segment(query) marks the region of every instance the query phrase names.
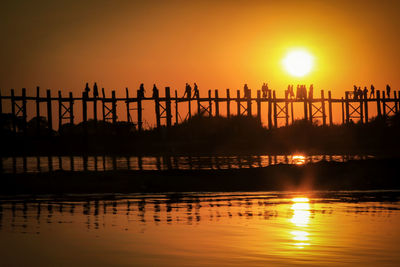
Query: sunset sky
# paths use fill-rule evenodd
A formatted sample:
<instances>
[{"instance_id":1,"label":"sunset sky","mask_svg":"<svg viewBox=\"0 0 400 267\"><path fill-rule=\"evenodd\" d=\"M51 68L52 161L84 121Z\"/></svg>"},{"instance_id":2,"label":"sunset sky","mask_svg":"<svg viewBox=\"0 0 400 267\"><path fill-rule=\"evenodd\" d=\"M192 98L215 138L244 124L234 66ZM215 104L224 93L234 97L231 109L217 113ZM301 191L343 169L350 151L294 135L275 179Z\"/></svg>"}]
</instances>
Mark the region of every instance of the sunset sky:
<instances>
[{"instance_id":1,"label":"sunset sky","mask_svg":"<svg viewBox=\"0 0 400 267\"><path fill-rule=\"evenodd\" d=\"M35 87L69 90L80 93L86 82L97 81L100 87L117 90L117 95L123 95L125 86L136 90L142 81L149 93L154 82L160 87L170 86L183 92L185 82L196 82L204 95L208 89L239 89L247 82L252 89L259 89L264 81L281 96L289 83L313 83L316 89L332 90L334 96L342 96L345 90L352 90L353 83L362 86L373 83L377 89L383 89L388 82L394 89L399 89L400 81L398 67L400 60L398 44L400 34L399 1L164 1L32 1L22 0L2 2L0 31L2 39L0 82L0 88L4 89L26 87L32 95ZM291 77L282 67L281 62L287 52L294 48L302 48L314 55L315 67L310 74L302 78Z\"/></svg>"}]
</instances>

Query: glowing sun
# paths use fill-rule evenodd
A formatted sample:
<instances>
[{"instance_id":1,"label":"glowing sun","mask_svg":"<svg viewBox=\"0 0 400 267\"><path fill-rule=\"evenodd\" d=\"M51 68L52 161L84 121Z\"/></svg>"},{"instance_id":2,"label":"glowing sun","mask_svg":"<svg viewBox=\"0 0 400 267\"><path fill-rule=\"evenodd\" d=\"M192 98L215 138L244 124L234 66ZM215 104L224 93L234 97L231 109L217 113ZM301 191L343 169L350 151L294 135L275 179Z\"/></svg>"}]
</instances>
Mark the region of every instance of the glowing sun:
<instances>
[{"instance_id":1,"label":"glowing sun","mask_svg":"<svg viewBox=\"0 0 400 267\"><path fill-rule=\"evenodd\" d=\"M304 50L293 50L289 52L288 52L282 62L285 69L290 75L297 77L302 77L309 73L312 69L314 64L314 59L312 55L308 52Z\"/></svg>"}]
</instances>

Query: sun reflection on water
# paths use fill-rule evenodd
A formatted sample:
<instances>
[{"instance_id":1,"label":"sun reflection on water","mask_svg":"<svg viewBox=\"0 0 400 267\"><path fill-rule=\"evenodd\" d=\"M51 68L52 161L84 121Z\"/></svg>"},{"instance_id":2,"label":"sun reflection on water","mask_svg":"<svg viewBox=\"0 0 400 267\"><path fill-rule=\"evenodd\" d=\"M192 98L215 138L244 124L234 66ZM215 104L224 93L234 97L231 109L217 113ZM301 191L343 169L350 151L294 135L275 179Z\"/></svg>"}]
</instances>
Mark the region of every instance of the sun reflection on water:
<instances>
[{"instance_id":1,"label":"sun reflection on water","mask_svg":"<svg viewBox=\"0 0 400 267\"><path fill-rule=\"evenodd\" d=\"M292 238L295 242L294 244L297 248L301 249L311 244L308 241L310 240L309 236L309 232L306 231L310 220L310 213L311 215L310 208L309 199L305 197L298 197L292 199L293 203L290 210L293 210L293 215L290 221L296 226L296 230L291 231Z\"/></svg>"},{"instance_id":2,"label":"sun reflection on water","mask_svg":"<svg viewBox=\"0 0 400 267\"><path fill-rule=\"evenodd\" d=\"M298 165L304 165L306 161L306 157L303 155L293 155L292 158L292 163Z\"/></svg>"}]
</instances>

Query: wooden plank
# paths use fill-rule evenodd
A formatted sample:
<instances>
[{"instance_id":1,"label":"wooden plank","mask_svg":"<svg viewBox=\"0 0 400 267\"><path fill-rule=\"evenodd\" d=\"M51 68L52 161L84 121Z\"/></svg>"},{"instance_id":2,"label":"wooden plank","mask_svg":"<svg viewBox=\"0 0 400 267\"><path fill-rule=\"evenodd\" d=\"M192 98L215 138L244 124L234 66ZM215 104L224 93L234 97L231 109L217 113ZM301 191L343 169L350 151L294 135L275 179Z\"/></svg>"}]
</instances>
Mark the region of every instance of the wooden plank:
<instances>
[{"instance_id":1,"label":"wooden plank","mask_svg":"<svg viewBox=\"0 0 400 267\"><path fill-rule=\"evenodd\" d=\"M51 135L53 130L52 113L51 93L50 89L47 89L46 93L47 99L47 111L48 129L50 135Z\"/></svg>"},{"instance_id":2,"label":"wooden plank","mask_svg":"<svg viewBox=\"0 0 400 267\"><path fill-rule=\"evenodd\" d=\"M227 113L227 118L230 118L230 90L228 89L226 89L226 97Z\"/></svg>"},{"instance_id":3,"label":"wooden plank","mask_svg":"<svg viewBox=\"0 0 400 267\"><path fill-rule=\"evenodd\" d=\"M170 87L165 87L165 93L166 111L166 116L167 126L168 128L171 127L171 106Z\"/></svg>"},{"instance_id":4,"label":"wooden plank","mask_svg":"<svg viewBox=\"0 0 400 267\"><path fill-rule=\"evenodd\" d=\"M127 122L130 123L131 123L130 108L129 93L128 88L126 88L126 102L125 100L126 106Z\"/></svg>"},{"instance_id":5,"label":"wooden plank","mask_svg":"<svg viewBox=\"0 0 400 267\"><path fill-rule=\"evenodd\" d=\"M58 92L58 129L60 130L62 127L62 116L63 118L62 113L62 94L60 90Z\"/></svg>"},{"instance_id":6,"label":"wooden plank","mask_svg":"<svg viewBox=\"0 0 400 267\"><path fill-rule=\"evenodd\" d=\"M16 105L15 100L15 94L14 89L11 89L11 105L12 121L12 128L14 135L16 134L17 130L17 126L15 106Z\"/></svg>"},{"instance_id":7,"label":"wooden plank","mask_svg":"<svg viewBox=\"0 0 400 267\"><path fill-rule=\"evenodd\" d=\"M112 92L112 123L115 124L116 124L117 120L117 108L116 93L114 89ZM138 123L140 126L141 128L141 105L139 109L139 100L138 103ZM139 114L140 111L140 116ZM140 122L139 120L140 117Z\"/></svg>"},{"instance_id":8,"label":"wooden plank","mask_svg":"<svg viewBox=\"0 0 400 267\"><path fill-rule=\"evenodd\" d=\"M365 123L368 123L369 120L368 115L369 117L368 110L368 96L367 92L364 92L364 117Z\"/></svg>"},{"instance_id":9,"label":"wooden plank","mask_svg":"<svg viewBox=\"0 0 400 267\"><path fill-rule=\"evenodd\" d=\"M345 95L345 103L346 117L345 115L346 119L346 123L349 123L350 122L349 109L349 99L348 92L346 92Z\"/></svg>"},{"instance_id":10,"label":"wooden plank","mask_svg":"<svg viewBox=\"0 0 400 267\"><path fill-rule=\"evenodd\" d=\"M209 117L212 117L212 101L211 90L208 90L208 95L209 111Z\"/></svg>"},{"instance_id":11,"label":"wooden plank","mask_svg":"<svg viewBox=\"0 0 400 267\"><path fill-rule=\"evenodd\" d=\"M273 92L273 108L274 116L273 114L274 120L274 127L276 128L278 127L277 116L277 109L276 94L275 89Z\"/></svg>"},{"instance_id":12,"label":"wooden plank","mask_svg":"<svg viewBox=\"0 0 400 267\"><path fill-rule=\"evenodd\" d=\"M378 117L382 117L381 106L380 90L377 90L376 93L376 97L377 111L377 115Z\"/></svg>"},{"instance_id":13,"label":"wooden plank","mask_svg":"<svg viewBox=\"0 0 400 267\"><path fill-rule=\"evenodd\" d=\"M322 114L322 118L323 126L326 126L326 116L325 103L324 90L321 90L321 104Z\"/></svg>"},{"instance_id":14,"label":"wooden plank","mask_svg":"<svg viewBox=\"0 0 400 267\"><path fill-rule=\"evenodd\" d=\"M261 91L259 90L257 90L257 98L256 102L257 106L257 119L261 124Z\"/></svg>"},{"instance_id":15,"label":"wooden plank","mask_svg":"<svg viewBox=\"0 0 400 267\"><path fill-rule=\"evenodd\" d=\"M333 125L333 121L332 106L332 100L331 91L328 91L328 111L329 121L329 125L331 126Z\"/></svg>"},{"instance_id":16,"label":"wooden plank","mask_svg":"<svg viewBox=\"0 0 400 267\"><path fill-rule=\"evenodd\" d=\"M69 101L70 117L70 124L73 125L74 123L74 108L73 110L74 102L73 93L71 92L69 92Z\"/></svg>"},{"instance_id":17,"label":"wooden plank","mask_svg":"<svg viewBox=\"0 0 400 267\"><path fill-rule=\"evenodd\" d=\"M26 92L26 88L22 88L22 126L23 134L26 135L27 133L27 105Z\"/></svg>"},{"instance_id":18,"label":"wooden plank","mask_svg":"<svg viewBox=\"0 0 400 267\"><path fill-rule=\"evenodd\" d=\"M219 100L218 89L215 89L215 113L216 117L219 117Z\"/></svg>"},{"instance_id":19,"label":"wooden plank","mask_svg":"<svg viewBox=\"0 0 400 267\"><path fill-rule=\"evenodd\" d=\"M241 111L240 96L240 90L237 90L237 100L236 98L237 106L237 115L239 116L241 115Z\"/></svg>"},{"instance_id":20,"label":"wooden plank","mask_svg":"<svg viewBox=\"0 0 400 267\"><path fill-rule=\"evenodd\" d=\"M252 90L250 89L248 89L247 100L247 116L250 117L252 116L252 105L251 96Z\"/></svg>"},{"instance_id":21,"label":"wooden plank","mask_svg":"<svg viewBox=\"0 0 400 267\"><path fill-rule=\"evenodd\" d=\"M267 113L268 119L268 128L271 129L273 128L272 119L272 99L271 92L269 89L268 94L268 115Z\"/></svg>"},{"instance_id":22,"label":"wooden plank","mask_svg":"<svg viewBox=\"0 0 400 267\"><path fill-rule=\"evenodd\" d=\"M178 104L178 97L177 90L175 90L175 125L178 125L179 119L178 121L179 117Z\"/></svg>"}]
</instances>

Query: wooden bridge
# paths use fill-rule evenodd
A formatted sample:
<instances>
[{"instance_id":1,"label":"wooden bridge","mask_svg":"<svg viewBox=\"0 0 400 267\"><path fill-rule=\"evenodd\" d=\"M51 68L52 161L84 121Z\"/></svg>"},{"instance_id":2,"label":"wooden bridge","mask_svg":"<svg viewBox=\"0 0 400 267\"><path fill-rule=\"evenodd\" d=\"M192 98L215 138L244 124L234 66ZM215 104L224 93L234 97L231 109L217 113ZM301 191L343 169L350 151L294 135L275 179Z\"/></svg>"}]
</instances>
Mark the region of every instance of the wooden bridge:
<instances>
[{"instance_id":1,"label":"wooden bridge","mask_svg":"<svg viewBox=\"0 0 400 267\"><path fill-rule=\"evenodd\" d=\"M0 118L3 118L3 101L11 106L12 129L14 133L21 132L26 134L27 126L27 101L35 102L36 110L35 117L39 118L41 114L40 103L45 103L49 134L53 132L53 102L57 103L58 126L68 123L72 124L76 123L74 107L79 101L82 107L82 120L84 128L88 119L88 105L93 108L93 121L98 122L98 102L102 108L102 120L117 124L117 105L123 103L126 108L127 122L136 124L138 132L143 130L143 102L148 101L153 102L157 128L164 126L171 127L174 118L176 124L181 121L192 117L192 103L197 104L197 113L207 116L220 116L220 104L225 102L227 118L232 115L255 116L261 121L261 113L266 112L268 128L278 127L278 122L283 121L286 126L294 122L294 103L298 103L302 106L304 119L311 122L317 119L321 119L323 125L333 125L333 103L341 104L342 124L357 120L361 123L368 123L369 117L368 109L371 104L375 106L378 118L396 114L400 107L400 91L394 91L392 96L386 96L384 91L376 91L376 97L368 98L366 92L357 98L351 97L351 92L346 92L344 97L333 99L329 90L326 98L324 90L320 90L320 96L316 98L312 90L302 99L288 97L288 93L284 98L278 98L275 91L269 91L265 97L261 97L261 91L257 90L256 97L251 97L251 89L246 96L241 96L240 90L236 90L236 97L232 97L228 88L225 97L220 97L218 89L214 91L214 97L209 89L206 98L199 94L195 97L178 97L177 90L172 97L170 87L165 87L165 93L163 97L142 97L138 90L136 97L130 97L128 88L126 88L126 97L117 99L115 91L111 91L111 97L107 97L103 88L101 97L95 95L90 97L86 90L80 97L74 97L72 91L65 97L60 90L57 96L52 96L50 89L46 90L46 97L40 96L40 88L37 87L36 96L26 96L26 89L22 88L22 94L17 96L14 89L10 89L10 95L6 96L0 95ZM179 112L179 104L187 104L187 113L183 118ZM267 104L267 110L263 111L261 107L262 102ZM134 118L131 113L136 113L136 121ZM41 121L37 120L37 129ZM232 110L232 104L237 106ZM255 112L252 111L255 105ZM17 128L17 119L19 123Z\"/></svg>"}]
</instances>

